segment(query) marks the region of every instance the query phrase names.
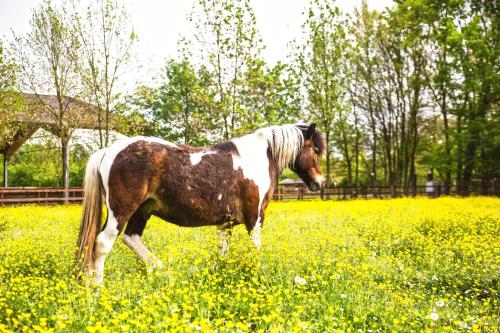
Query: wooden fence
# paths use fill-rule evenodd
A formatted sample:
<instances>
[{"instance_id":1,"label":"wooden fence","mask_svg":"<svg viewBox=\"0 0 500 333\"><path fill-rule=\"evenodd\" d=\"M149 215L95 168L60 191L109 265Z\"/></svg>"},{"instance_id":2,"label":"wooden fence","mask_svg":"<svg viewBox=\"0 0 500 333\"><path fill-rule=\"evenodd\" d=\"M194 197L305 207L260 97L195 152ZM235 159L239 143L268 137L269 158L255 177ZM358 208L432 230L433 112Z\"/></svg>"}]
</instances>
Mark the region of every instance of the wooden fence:
<instances>
[{"instance_id":1,"label":"wooden fence","mask_svg":"<svg viewBox=\"0 0 500 333\"><path fill-rule=\"evenodd\" d=\"M0 188L0 205L19 204L27 204L31 203L36 204L57 204L64 203L65 200L64 189L60 188L47 188L25 187L14 187L10 188ZM83 188L70 188L69 193L68 202L73 203L81 203L83 199Z\"/></svg>"},{"instance_id":2,"label":"wooden fence","mask_svg":"<svg viewBox=\"0 0 500 333\"><path fill-rule=\"evenodd\" d=\"M426 186L372 186L342 187L334 187L324 188L319 192L310 192L304 187L281 186L277 188L273 196L273 200L306 200L311 199L334 200L344 200L360 198L364 199L379 198L388 198L411 197L421 196L438 197L445 194L445 188L441 183L430 187ZM500 188L496 186L485 188L478 185L470 185L468 191L468 195L477 195L500 196ZM465 195L459 193L456 187L454 186L449 189L449 195Z\"/></svg>"},{"instance_id":3,"label":"wooden fence","mask_svg":"<svg viewBox=\"0 0 500 333\"><path fill-rule=\"evenodd\" d=\"M324 188L318 192L310 192L304 187L279 187L275 192L273 196L273 200L306 200L311 199L334 200L343 200L361 198L365 199L378 198L393 198L409 196L428 196L427 187L425 186L418 186L410 188L392 186L376 186L372 187L362 186L357 187L338 187ZM443 194L442 188L435 185L433 196L439 196Z\"/></svg>"},{"instance_id":4,"label":"wooden fence","mask_svg":"<svg viewBox=\"0 0 500 333\"><path fill-rule=\"evenodd\" d=\"M379 186L339 187L325 188L318 192L310 192L304 187L279 186L276 190L273 196L273 200L309 200L313 199L334 200L344 200L360 198L364 199L379 198L393 198L409 196L429 196L427 190L427 186L405 187L389 186ZM0 188L0 206L4 205L21 204L59 204L64 203L64 189L58 188L40 188L26 187L4 188ZM83 199L83 188L70 188L69 193L68 202L73 203L81 203ZM500 197L500 190L495 188L485 193L479 189L472 188L471 194L495 195ZM444 188L440 185L435 185L432 196L436 197L444 194ZM456 189L452 188L449 194L456 195Z\"/></svg>"}]
</instances>

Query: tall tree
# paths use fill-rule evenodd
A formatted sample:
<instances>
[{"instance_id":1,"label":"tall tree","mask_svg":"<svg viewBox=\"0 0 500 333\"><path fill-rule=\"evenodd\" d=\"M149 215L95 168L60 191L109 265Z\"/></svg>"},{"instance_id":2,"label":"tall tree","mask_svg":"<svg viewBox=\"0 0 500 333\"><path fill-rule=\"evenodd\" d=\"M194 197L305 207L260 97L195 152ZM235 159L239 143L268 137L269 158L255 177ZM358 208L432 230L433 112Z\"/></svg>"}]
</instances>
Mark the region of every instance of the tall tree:
<instances>
[{"instance_id":1,"label":"tall tree","mask_svg":"<svg viewBox=\"0 0 500 333\"><path fill-rule=\"evenodd\" d=\"M429 43L431 46L427 51L428 65L426 71L426 76L428 87L431 93L431 100L438 107L442 117L444 137L444 164L442 168L440 163L434 165L438 170L443 169L444 176L445 194L449 194L452 181L452 150L453 146L452 139L452 127L450 123L450 118L455 107L456 99L455 95L457 83L456 77L457 69L457 60L453 55L452 36L457 33L454 20L460 12L461 7L460 2L445 2L433 0L427 0L427 13L423 21L430 26Z\"/></svg>"},{"instance_id":2,"label":"tall tree","mask_svg":"<svg viewBox=\"0 0 500 333\"><path fill-rule=\"evenodd\" d=\"M0 39L0 151L3 156L3 171L2 182L4 187L8 187L8 171L9 157L7 151L7 147L11 145L17 134L26 126L23 118L28 116L27 111L24 107L22 96L17 90L17 85L18 67L15 63L12 57L4 47Z\"/></svg>"},{"instance_id":3,"label":"tall tree","mask_svg":"<svg viewBox=\"0 0 500 333\"><path fill-rule=\"evenodd\" d=\"M111 116L118 102L120 81L131 59L133 46L137 39L134 29L130 22L130 18L124 5L115 0L93 0L84 8L80 8L81 4L73 0L73 18L80 47L75 54L76 63L89 101L96 106L100 143L101 148L109 145L109 134L111 123Z\"/></svg>"},{"instance_id":4,"label":"tall tree","mask_svg":"<svg viewBox=\"0 0 500 333\"><path fill-rule=\"evenodd\" d=\"M18 58L23 87L37 96L39 104L44 106L47 113L44 117L48 117L52 125L52 131L60 138L61 148L63 182L67 198L69 191L69 141L73 132L79 121L77 113L69 114L72 105L71 101L78 96L81 89L76 69L75 50L80 46L75 32L71 27L71 22L67 11L63 8L56 8L50 1L46 0L37 8L33 10L30 25L30 31L23 35L15 35L13 46ZM55 103L49 103L43 94L50 94L55 96Z\"/></svg>"},{"instance_id":5,"label":"tall tree","mask_svg":"<svg viewBox=\"0 0 500 333\"><path fill-rule=\"evenodd\" d=\"M321 0L313 0L308 10L306 20L303 26L304 42L297 52L297 61L303 85L307 94L307 111L311 119L319 124L325 134L326 142L326 177L328 186L331 181L331 162L333 137L332 137L335 121L346 106L347 82L347 56L350 45L348 38L348 24L337 7L332 6L329 1Z\"/></svg>"},{"instance_id":6,"label":"tall tree","mask_svg":"<svg viewBox=\"0 0 500 333\"><path fill-rule=\"evenodd\" d=\"M459 144L459 163L457 167L459 187L462 193L468 194L474 175L479 177L484 188L495 175L499 175L498 156L494 153L499 151L498 130L494 130L493 124L498 124L498 115L499 87L499 75L498 46L499 40L498 33L500 24L498 20L498 3L470 0L461 10L467 14L468 19L459 20L460 34L456 36L461 42L456 49L463 78L460 88L461 92L462 108L457 115L457 120L462 128L456 130L461 132Z\"/></svg>"},{"instance_id":7,"label":"tall tree","mask_svg":"<svg viewBox=\"0 0 500 333\"><path fill-rule=\"evenodd\" d=\"M258 37L255 16L249 0L234 1L230 0L200 0L195 3L192 13L188 17L193 26L195 31L190 38L185 37L183 41L185 46L184 51L186 57L191 59L195 63L202 62L213 77L213 87L216 104L214 116L222 131L222 136L228 140L242 124L241 114L243 110L239 104L242 85L242 77L248 66L248 61L257 57L261 49L261 42Z\"/></svg>"},{"instance_id":8,"label":"tall tree","mask_svg":"<svg viewBox=\"0 0 500 333\"><path fill-rule=\"evenodd\" d=\"M380 56L377 51L377 38L376 34L378 21L380 20L380 15L378 12L369 10L366 1L363 0L360 8L355 10L355 18L353 22L353 33L354 41L352 69L353 75L350 87L351 99L353 106L361 116L364 116L364 122L367 126L369 130L369 149L371 153L370 174L371 181L376 181L377 177L378 130L376 116L376 90L377 80L382 79L377 76L376 70L381 61Z\"/></svg>"}]
</instances>

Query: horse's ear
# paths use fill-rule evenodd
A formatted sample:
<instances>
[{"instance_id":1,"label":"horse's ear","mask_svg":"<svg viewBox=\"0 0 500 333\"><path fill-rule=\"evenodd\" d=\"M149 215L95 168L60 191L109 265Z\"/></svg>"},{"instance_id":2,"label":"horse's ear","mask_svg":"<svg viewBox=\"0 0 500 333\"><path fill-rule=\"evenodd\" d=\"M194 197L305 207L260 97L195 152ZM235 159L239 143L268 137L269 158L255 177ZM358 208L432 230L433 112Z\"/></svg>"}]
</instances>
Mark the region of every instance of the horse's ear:
<instances>
[{"instance_id":1,"label":"horse's ear","mask_svg":"<svg viewBox=\"0 0 500 333\"><path fill-rule=\"evenodd\" d=\"M312 123L308 128L306 134L306 140L310 139L312 138L315 131L316 124L314 123Z\"/></svg>"}]
</instances>

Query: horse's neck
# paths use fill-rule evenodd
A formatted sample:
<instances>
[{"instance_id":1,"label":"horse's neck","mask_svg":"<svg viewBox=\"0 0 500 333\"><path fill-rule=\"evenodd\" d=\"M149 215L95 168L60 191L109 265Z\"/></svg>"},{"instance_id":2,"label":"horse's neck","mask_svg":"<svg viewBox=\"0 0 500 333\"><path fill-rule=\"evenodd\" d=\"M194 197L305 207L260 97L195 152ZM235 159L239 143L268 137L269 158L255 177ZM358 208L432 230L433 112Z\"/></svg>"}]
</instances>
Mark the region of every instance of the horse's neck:
<instances>
[{"instance_id":1,"label":"horse's neck","mask_svg":"<svg viewBox=\"0 0 500 333\"><path fill-rule=\"evenodd\" d=\"M261 167L267 169L271 168L270 173L272 178L278 177L281 172L278 168L273 157L268 155L268 151L270 151L269 143L265 137L257 132L231 140L236 144L241 159L257 168Z\"/></svg>"}]
</instances>

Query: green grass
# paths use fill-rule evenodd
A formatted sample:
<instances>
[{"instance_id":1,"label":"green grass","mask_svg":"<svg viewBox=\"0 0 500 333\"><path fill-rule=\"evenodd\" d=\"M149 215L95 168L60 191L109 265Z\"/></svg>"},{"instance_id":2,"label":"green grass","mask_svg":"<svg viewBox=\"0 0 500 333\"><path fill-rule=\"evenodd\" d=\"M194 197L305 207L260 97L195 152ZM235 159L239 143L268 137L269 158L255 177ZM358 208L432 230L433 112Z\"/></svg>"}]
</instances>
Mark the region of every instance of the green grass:
<instances>
[{"instance_id":1,"label":"green grass","mask_svg":"<svg viewBox=\"0 0 500 333\"><path fill-rule=\"evenodd\" d=\"M214 228L180 228L156 219L150 221L144 233L145 244L165 263L161 271L149 274L137 257L118 240L106 262L104 286L95 288L75 281L71 275L80 210L80 206L25 206L0 209L0 331L127 331L140 332L163 331L244 331L297 332L358 331L367 332L408 331L498 331L499 319L500 198L441 199L409 199L338 202L303 202L273 203L268 210L263 232L263 251L259 253L253 249L243 226L236 227L227 257L218 256Z\"/></svg>"}]
</instances>

